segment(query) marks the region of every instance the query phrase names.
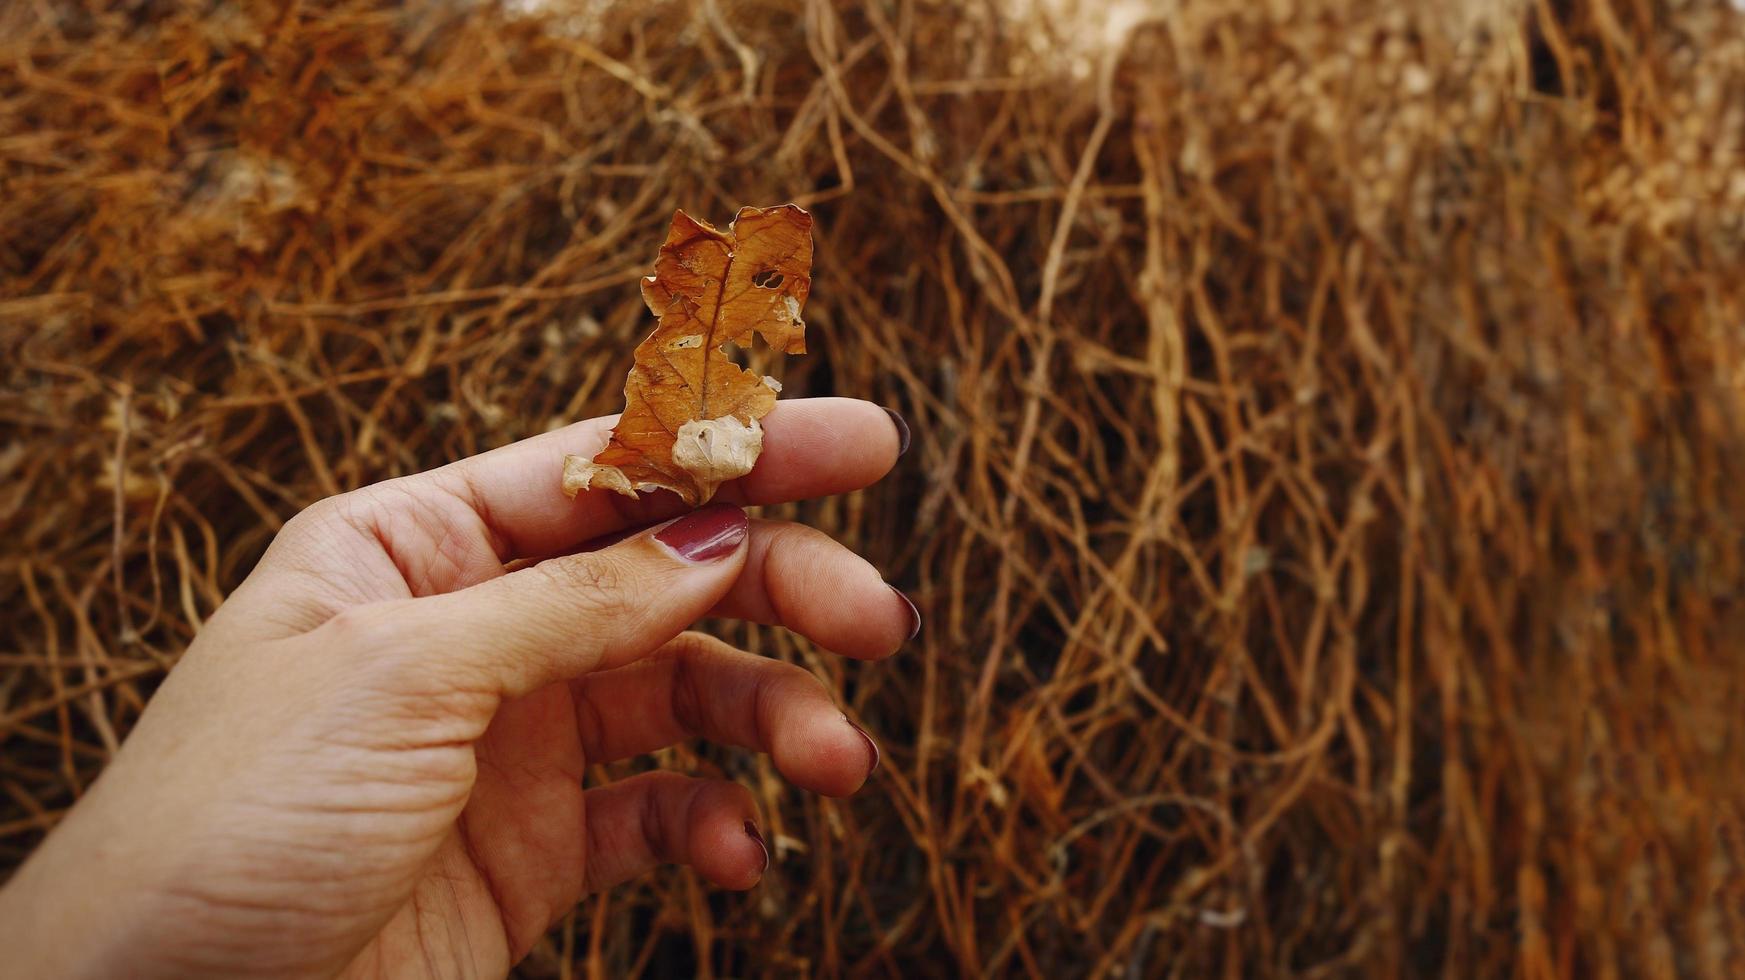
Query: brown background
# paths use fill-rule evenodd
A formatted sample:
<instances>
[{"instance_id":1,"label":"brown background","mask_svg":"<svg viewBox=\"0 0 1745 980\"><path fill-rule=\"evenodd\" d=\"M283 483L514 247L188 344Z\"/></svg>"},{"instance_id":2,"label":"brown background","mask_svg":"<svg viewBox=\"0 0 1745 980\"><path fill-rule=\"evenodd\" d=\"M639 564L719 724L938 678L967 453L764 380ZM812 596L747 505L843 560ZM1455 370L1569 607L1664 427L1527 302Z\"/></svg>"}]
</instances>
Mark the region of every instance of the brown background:
<instances>
[{"instance_id":1,"label":"brown background","mask_svg":"<svg viewBox=\"0 0 1745 980\"><path fill-rule=\"evenodd\" d=\"M1722 1L1070 3L596 2L517 12L462 2L243 4L18 0L0 18L0 869L17 864L97 774L161 674L286 518L316 498L616 409L631 345L652 325L635 290L675 206L721 221L741 205L800 201L818 217L811 356L768 366L793 394L852 394L901 408L917 436L898 473L874 491L788 509L865 553L920 602L928 625L909 651L881 666L848 665L775 631L728 636L819 672L885 745L885 768L857 799L830 803L785 789L764 760L708 748L659 761L742 779L766 805L779 861L754 893L715 895L675 870L586 903L524 967L526 974L1088 975L1409 973L1715 975L1745 971L1745 712L1745 567L1745 23Z\"/></svg>"}]
</instances>

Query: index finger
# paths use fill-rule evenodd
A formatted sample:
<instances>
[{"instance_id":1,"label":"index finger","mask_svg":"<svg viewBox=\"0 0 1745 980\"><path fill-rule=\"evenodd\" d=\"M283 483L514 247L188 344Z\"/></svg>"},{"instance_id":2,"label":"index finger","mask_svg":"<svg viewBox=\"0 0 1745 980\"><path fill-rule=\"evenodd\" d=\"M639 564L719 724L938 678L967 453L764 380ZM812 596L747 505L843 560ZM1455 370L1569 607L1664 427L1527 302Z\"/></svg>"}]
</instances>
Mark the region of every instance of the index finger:
<instances>
[{"instance_id":1,"label":"index finger","mask_svg":"<svg viewBox=\"0 0 1745 980\"><path fill-rule=\"evenodd\" d=\"M561 490L564 455L592 456L606 445L616 415L581 422L441 467L413 479L428 479L469 505L489 530L500 560L533 559L564 553L593 538L671 517L688 509L676 495L660 491L635 500L604 490L584 491L571 500ZM869 485L889 472L906 440L893 413L869 402L844 397L782 400L761 422L765 432L764 450L750 474L722 486L718 499L746 505L777 503L852 491Z\"/></svg>"}]
</instances>

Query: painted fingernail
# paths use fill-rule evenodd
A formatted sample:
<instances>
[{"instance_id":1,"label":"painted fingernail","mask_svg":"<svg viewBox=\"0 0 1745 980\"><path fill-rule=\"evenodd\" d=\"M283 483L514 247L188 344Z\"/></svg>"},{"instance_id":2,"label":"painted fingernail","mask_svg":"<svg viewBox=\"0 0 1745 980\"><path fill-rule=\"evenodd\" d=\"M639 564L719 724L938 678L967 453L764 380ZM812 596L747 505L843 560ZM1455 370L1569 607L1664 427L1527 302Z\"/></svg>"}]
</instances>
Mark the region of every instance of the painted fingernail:
<instances>
[{"instance_id":1,"label":"painted fingernail","mask_svg":"<svg viewBox=\"0 0 1745 980\"><path fill-rule=\"evenodd\" d=\"M877 771L881 761L881 753L876 743L867 732L844 714L844 720L864 741L868 751L870 762L868 772L868 776Z\"/></svg>"},{"instance_id":2,"label":"painted fingernail","mask_svg":"<svg viewBox=\"0 0 1745 980\"><path fill-rule=\"evenodd\" d=\"M921 616L918 609L912 600L905 593L891 585L891 591L899 597L907 607L910 614L911 624L907 639L912 640L918 635L922 624Z\"/></svg>"},{"instance_id":3,"label":"painted fingernail","mask_svg":"<svg viewBox=\"0 0 1745 980\"><path fill-rule=\"evenodd\" d=\"M907 452L911 444L911 431L903 416L896 411L887 407L885 409L897 431L899 438L899 447L898 456L900 457Z\"/></svg>"},{"instance_id":4,"label":"painted fingernail","mask_svg":"<svg viewBox=\"0 0 1745 980\"><path fill-rule=\"evenodd\" d=\"M692 563L703 563L717 560L734 552L747 535L748 522L743 510L730 504L716 503L704 507L674 521L654 535L655 539L668 547L682 559Z\"/></svg>"},{"instance_id":5,"label":"painted fingernail","mask_svg":"<svg viewBox=\"0 0 1745 980\"><path fill-rule=\"evenodd\" d=\"M744 829L747 835L758 844L763 853L763 873L768 870L770 859L769 849L754 822L747 820L744 824Z\"/></svg>"}]
</instances>

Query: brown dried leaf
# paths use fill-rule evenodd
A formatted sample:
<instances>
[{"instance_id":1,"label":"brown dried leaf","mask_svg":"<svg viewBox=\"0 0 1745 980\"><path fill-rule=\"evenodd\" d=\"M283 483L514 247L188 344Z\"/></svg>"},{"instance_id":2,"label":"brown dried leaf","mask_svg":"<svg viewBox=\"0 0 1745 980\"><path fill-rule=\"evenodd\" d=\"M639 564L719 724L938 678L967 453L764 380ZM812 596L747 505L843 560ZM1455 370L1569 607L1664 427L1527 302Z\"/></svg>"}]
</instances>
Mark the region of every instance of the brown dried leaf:
<instances>
[{"instance_id":1,"label":"brown dried leaf","mask_svg":"<svg viewBox=\"0 0 1745 980\"><path fill-rule=\"evenodd\" d=\"M648 306L660 319L655 331L638 347L625 386L626 407L606 447L591 461L567 455L562 489L570 495L596 486L634 497L641 491L669 489L694 506L709 501L720 484L748 473L762 449L762 430L757 421L773 408L779 384L740 369L721 349L724 344L749 345L757 333L773 348L795 355L805 351L801 308L809 294L812 251L810 214L792 204L766 209L743 207L725 232L676 211L667 239L657 257L655 275L644 279L641 291Z\"/></svg>"}]
</instances>

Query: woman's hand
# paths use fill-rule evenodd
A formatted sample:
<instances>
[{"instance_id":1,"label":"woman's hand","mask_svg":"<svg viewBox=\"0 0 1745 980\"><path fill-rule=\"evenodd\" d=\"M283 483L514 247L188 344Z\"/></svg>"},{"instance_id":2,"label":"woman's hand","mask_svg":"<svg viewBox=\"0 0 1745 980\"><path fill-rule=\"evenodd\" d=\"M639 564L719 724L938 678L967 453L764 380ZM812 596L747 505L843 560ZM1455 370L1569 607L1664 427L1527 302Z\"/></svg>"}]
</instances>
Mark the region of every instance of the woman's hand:
<instances>
[{"instance_id":1,"label":"woman's hand","mask_svg":"<svg viewBox=\"0 0 1745 980\"><path fill-rule=\"evenodd\" d=\"M849 657L883 658L915 632L918 615L867 563L815 530L747 517L723 502L598 548L599 539L676 514L676 505L559 491L563 454L596 452L614 420L599 418L435 470L322 501L288 523L254 571L202 629L107 771L0 895L0 949L17 976L390 974L501 975L584 895L673 861L726 888L751 888L769 861L749 792L730 782L655 772L584 791L583 770L696 736L770 753L783 775L803 788L837 797L855 792L877 764L877 750L809 673L683 630L706 614L781 624ZM767 448L752 474L724 488L718 499L756 505L848 491L878 480L896 460L902 436L884 410L859 401L821 399L783 402L765 421Z\"/></svg>"}]
</instances>

